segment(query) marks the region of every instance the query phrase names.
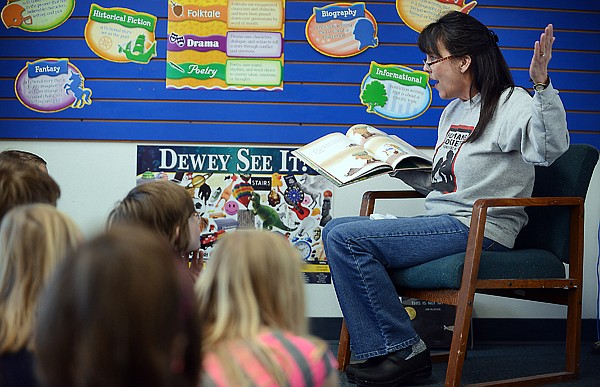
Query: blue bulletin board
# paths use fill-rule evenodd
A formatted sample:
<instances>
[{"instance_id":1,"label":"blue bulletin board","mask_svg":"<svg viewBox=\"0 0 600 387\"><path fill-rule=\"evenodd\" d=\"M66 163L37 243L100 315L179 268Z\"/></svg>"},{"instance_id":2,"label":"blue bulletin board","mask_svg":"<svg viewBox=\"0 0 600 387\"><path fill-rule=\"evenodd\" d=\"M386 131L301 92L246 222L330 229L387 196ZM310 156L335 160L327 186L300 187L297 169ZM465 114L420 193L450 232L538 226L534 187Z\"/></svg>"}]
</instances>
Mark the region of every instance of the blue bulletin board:
<instances>
[{"instance_id":1,"label":"blue bulletin board","mask_svg":"<svg viewBox=\"0 0 600 387\"><path fill-rule=\"evenodd\" d=\"M285 1L283 91L174 90L165 88L168 1L151 1L77 0L72 15L58 27L42 32L33 32L0 26L0 139L36 139L226 143L304 144L333 131L344 131L355 123L367 123L403 138L418 147L431 147L435 144L437 122L445 103L434 91L430 108L422 115L408 121L393 121L367 112L359 97L361 83L372 61L382 64L393 63L421 70L423 55L416 46L417 32L407 27L398 15L394 0L365 1L366 6L378 23L378 45L349 58L334 58L319 53L306 41L305 26L315 7L323 7L331 2ZM565 2L561 0L490 0L480 2L470 13L497 32L500 45L518 84L529 87L528 69L533 43L547 23L554 23L556 40L551 66L553 84L559 89L566 108L573 142L593 144L600 149L600 6L596 0ZM105 8L124 7L156 17L156 56L147 63L116 63L101 58L92 51L83 37L92 2ZM52 113L34 111L24 106L15 96L15 79L26 64L44 58L65 58L79 70L91 92L92 103L78 109L71 108Z\"/></svg>"}]
</instances>

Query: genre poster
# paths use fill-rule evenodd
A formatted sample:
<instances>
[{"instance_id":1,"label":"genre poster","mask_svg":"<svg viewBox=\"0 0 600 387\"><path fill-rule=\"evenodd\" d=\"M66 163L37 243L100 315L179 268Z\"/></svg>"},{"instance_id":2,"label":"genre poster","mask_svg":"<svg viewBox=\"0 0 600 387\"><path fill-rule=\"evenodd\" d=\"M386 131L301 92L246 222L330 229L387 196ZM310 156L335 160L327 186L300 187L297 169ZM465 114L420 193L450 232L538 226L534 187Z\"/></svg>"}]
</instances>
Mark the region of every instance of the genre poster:
<instances>
[{"instance_id":1,"label":"genre poster","mask_svg":"<svg viewBox=\"0 0 600 387\"><path fill-rule=\"evenodd\" d=\"M432 92L429 83L429 76L426 72L399 65L382 65L375 62L371 62L369 71L361 83L360 96L361 103L367 107L367 112L372 113L391 120L407 120L415 118L421 115L429 108L432 98Z\"/></svg>"},{"instance_id":2,"label":"genre poster","mask_svg":"<svg viewBox=\"0 0 600 387\"><path fill-rule=\"evenodd\" d=\"M171 89L269 90L283 90L283 85L285 0L168 0L168 19L166 67L166 88Z\"/></svg>"},{"instance_id":3,"label":"genre poster","mask_svg":"<svg viewBox=\"0 0 600 387\"><path fill-rule=\"evenodd\" d=\"M100 57L111 62L123 63L132 62L146 65L156 55L156 36L155 31L157 19L154 15L119 7L111 8L105 8L96 4L91 4L87 23L84 32L85 40L91 50Z\"/></svg>"},{"instance_id":4,"label":"genre poster","mask_svg":"<svg viewBox=\"0 0 600 387\"><path fill-rule=\"evenodd\" d=\"M295 148L276 147L192 146L153 146L139 145L137 149L137 184L159 179L169 180L184 187L192 198L196 209L200 216L201 242L205 261L209 261L211 253L220 236L237 228L256 227L283 234L299 251L305 263L303 271L307 283L331 283L331 278L322 243L322 229L331 218L333 187L328 181L303 163L290 152Z\"/></svg>"},{"instance_id":5,"label":"genre poster","mask_svg":"<svg viewBox=\"0 0 600 387\"><path fill-rule=\"evenodd\" d=\"M373 15L366 9L365 3L336 3L321 7L313 7L313 14L307 22L305 31L308 43L317 51L327 56L340 58L353 56L378 45L378 30L377 23Z\"/></svg>"},{"instance_id":6,"label":"genre poster","mask_svg":"<svg viewBox=\"0 0 600 387\"><path fill-rule=\"evenodd\" d=\"M75 6L75 0L7 0L7 4L2 9L0 13L2 21L6 28L17 28L29 32L42 32L54 29L66 21L71 15Z\"/></svg>"},{"instance_id":7,"label":"genre poster","mask_svg":"<svg viewBox=\"0 0 600 387\"><path fill-rule=\"evenodd\" d=\"M14 87L16 96L23 105L31 110L43 113L52 113L61 111L70 107L79 109L91 104L92 90L85 87L85 80L80 70L67 59L47 58L27 63L16 77Z\"/></svg>"},{"instance_id":8,"label":"genre poster","mask_svg":"<svg viewBox=\"0 0 600 387\"><path fill-rule=\"evenodd\" d=\"M443 15L451 11L459 11L464 13L468 13L477 5L477 1L472 1L467 4L465 0L396 0L396 5L397 11L400 17L405 24L416 32L420 32L429 24L437 20Z\"/></svg>"}]
</instances>

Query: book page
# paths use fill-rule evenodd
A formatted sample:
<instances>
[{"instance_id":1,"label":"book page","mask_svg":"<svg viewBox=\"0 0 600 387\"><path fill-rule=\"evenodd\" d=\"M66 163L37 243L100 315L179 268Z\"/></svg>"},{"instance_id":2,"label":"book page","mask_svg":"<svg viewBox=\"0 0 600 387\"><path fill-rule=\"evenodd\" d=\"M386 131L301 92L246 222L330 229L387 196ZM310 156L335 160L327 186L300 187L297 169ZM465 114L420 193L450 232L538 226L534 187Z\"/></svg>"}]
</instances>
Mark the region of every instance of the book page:
<instances>
[{"instance_id":1,"label":"book page","mask_svg":"<svg viewBox=\"0 0 600 387\"><path fill-rule=\"evenodd\" d=\"M346 135L354 141L361 144L367 150L376 156L379 160L383 161L392 166L395 167L404 160L411 158L417 158L409 162L404 163L403 167L410 168L425 168L430 167L431 161L429 157L423 152L417 149L405 141L394 135L390 135L369 125L362 124L358 124L353 126L348 130Z\"/></svg>"},{"instance_id":2,"label":"book page","mask_svg":"<svg viewBox=\"0 0 600 387\"><path fill-rule=\"evenodd\" d=\"M384 169L388 171L392 169L389 165L378 160L374 154L355 143L352 140L341 133L332 133L310 143L292 152L314 169L335 178L340 183L346 183L362 176L374 170Z\"/></svg>"},{"instance_id":3,"label":"book page","mask_svg":"<svg viewBox=\"0 0 600 387\"><path fill-rule=\"evenodd\" d=\"M355 124L346 131L346 136L356 143L362 145L369 139L375 136L384 136L389 137L386 133L369 125L365 124Z\"/></svg>"},{"instance_id":4,"label":"book page","mask_svg":"<svg viewBox=\"0 0 600 387\"><path fill-rule=\"evenodd\" d=\"M315 163L322 166L327 164L336 158L337 153L342 151L348 148L357 146L359 146L350 139L341 133L331 133L316 140L298 149L297 151L310 160Z\"/></svg>"},{"instance_id":5,"label":"book page","mask_svg":"<svg viewBox=\"0 0 600 387\"><path fill-rule=\"evenodd\" d=\"M422 151L416 148L407 142L395 135L389 135L392 139L396 140L397 144L407 153L417 156L426 160L430 163L431 163L431 157Z\"/></svg>"}]
</instances>

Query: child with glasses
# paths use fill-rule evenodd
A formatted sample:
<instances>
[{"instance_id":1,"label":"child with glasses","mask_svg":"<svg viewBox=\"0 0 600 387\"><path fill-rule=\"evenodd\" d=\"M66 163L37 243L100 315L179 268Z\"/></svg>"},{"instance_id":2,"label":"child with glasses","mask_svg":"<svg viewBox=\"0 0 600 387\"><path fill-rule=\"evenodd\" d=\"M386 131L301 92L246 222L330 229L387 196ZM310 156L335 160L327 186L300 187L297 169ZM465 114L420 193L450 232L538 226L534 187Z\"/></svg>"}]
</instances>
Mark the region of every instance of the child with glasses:
<instances>
[{"instance_id":1,"label":"child with glasses","mask_svg":"<svg viewBox=\"0 0 600 387\"><path fill-rule=\"evenodd\" d=\"M135 224L144 226L163 236L184 266L188 266L190 254L193 260L190 267L190 274L194 282L202 268L203 255L200 246L201 223L196 212L193 201L184 188L171 181L157 180L141 184L132 189L113 209L108 216L108 228L120 224Z\"/></svg>"}]
</instances>

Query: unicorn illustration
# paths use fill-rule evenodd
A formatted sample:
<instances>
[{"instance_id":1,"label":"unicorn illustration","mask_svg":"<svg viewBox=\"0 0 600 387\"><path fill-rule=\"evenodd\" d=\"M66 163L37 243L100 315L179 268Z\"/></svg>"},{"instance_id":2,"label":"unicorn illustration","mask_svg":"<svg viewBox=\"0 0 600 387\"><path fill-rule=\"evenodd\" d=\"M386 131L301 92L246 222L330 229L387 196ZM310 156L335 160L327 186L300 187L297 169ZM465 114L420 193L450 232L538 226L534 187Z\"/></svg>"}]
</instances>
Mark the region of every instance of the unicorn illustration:
<instances>
[{"instance_id":1,"label":"unicorn illustration","mask_svg":"<svg viewBox=\"0 0 600 387\"><path fill-rule=\"evenodd\" d=\"M84 87L84 79L82 75L76 72L68 71L71 75L69 79L70 82L64 85L65 90L67 94L70 90L75 98L75 100L71 106L71 107L76 108L81 108L92 103L91 98L92 90Z\"/></svg>"}]
</instances>

